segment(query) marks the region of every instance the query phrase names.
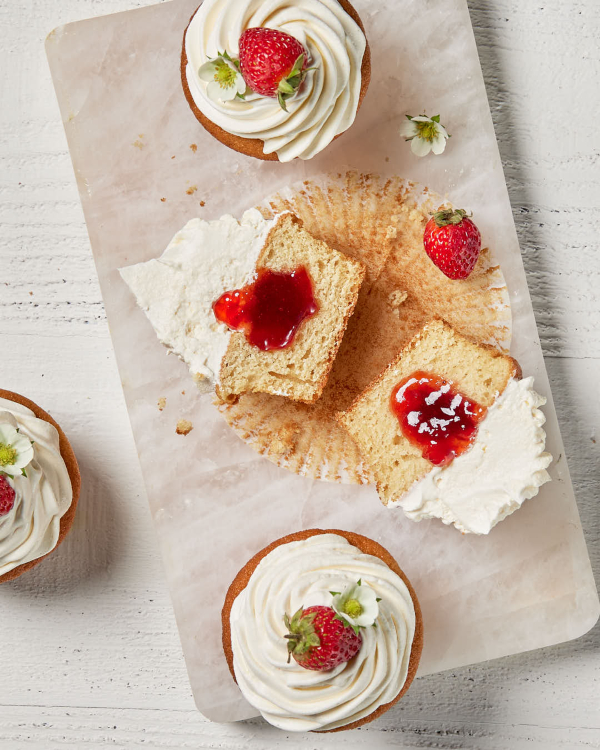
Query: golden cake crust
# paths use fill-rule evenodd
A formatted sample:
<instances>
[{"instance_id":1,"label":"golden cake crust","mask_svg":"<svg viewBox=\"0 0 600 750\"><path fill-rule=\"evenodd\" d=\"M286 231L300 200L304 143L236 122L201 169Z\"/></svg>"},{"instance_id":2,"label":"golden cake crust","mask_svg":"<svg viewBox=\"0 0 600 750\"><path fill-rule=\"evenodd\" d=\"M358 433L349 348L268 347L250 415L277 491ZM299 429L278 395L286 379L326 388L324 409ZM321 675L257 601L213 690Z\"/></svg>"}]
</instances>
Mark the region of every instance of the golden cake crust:
<instances>
[{"instance_id":1,"label":"golden cake crust","mask_svg":"<svg viewBox=\"0 0 600 750\"><path fill-rule=\"evenodd\" d=\"M404 581L409 591L415 610L415 630L406 680L401 690L393 700L378 707L375 711L359 720L331 730L321 730L325 733L342 731L356 728L372 721L384 713L404 695L410 686L416 674L423 647L423 626L421 609L415 592L410 582L393 557L384 547L367 537L356 533L334 529L309 529L290 534L271 543L251 558L235 577L227 592L222 612L222 635L223 647L231 675L235 681L231 640L230 615L232 606L235 599L246 587L254 571L262 559L278 546L292 542L301 541L320 534L335 534L341 536L364 553L379 558Z\"/></svg>"},{"instance_id":2,"label":"golden cake crust","mask_svg":"<svg viewBox=\"0 0 600 750\"><path fill-rule=\"evenodd\" d=\"M16 393L0 389L0 397L12 401L30 409L36 417L53 425L58 430L60 451L67 468L72 487L73 499L69 508L60 521L59 538L53 550L41 557L19 566L0 577L0 583L4 583L15 579L40 563L44 558L53 553L62 542L72 526L80 493L81 481L78 464L73 450L64 432L55 420L35 403L29 399Z\"/></svg>"},{"instance_id":3,"label":"golden cake crust","mask_svg":"<svg viewBox=\"0 0 600 750\"><path fill-rule=\"evenodd\" d=\"M264 141L260 139L245 138L231 134L221 128L204 115L196 105L188 86L186 76L186 69L188 61L185 46L185 40L188 28L198 9L192 15L184 32L180 67L182 86L187 101L194 115L206 130L216 139L231 149L248 156L267 161L278 161L277 153L264 154ZM370 50L363 23L357 12L347 0L338 0L343 9L359 26L365 35L366 46L361 67L361 86L357 113L360 108L368 88L371 76L371 59ZM338 138L344 133L339 133L334 139Z\"/></svg>"}]
</instances>

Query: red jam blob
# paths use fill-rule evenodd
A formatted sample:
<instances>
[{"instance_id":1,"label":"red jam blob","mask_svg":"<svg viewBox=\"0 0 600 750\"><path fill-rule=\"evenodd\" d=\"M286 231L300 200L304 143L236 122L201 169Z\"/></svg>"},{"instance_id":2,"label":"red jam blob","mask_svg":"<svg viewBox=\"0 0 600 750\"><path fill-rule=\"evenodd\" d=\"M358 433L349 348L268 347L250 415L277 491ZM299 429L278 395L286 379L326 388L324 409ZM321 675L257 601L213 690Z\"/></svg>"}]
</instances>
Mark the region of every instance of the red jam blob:
<instances>
[{"instance_id":1,"label":"red jam blob","mask_svg":"<svg viewBox=\"0 0 600 750\"><path fill-rule=\"evenodd\" d=\"M269 269L258 270L256 281L240 289L226 292L212 305L215 317L233 330L243 332L248 342L264 351L286 348L291 345L299 327L304 320L317 312L318 306L314 298L311 278L303 266L292 272L276 272Z\"/></svg>"},{"instance_id":2,"label":"red jam blob","mask_svg":"<svg viewBox=\"0 0 600 750\"><path fill-rule=\"evenodd\" d=\"M399 421L402 433L410 442L421 450L422 456L437 466L445 466L468 449L474 441L480 423L488 409L479 405L452 387L450 383L439 376L422 371L416 371L400 382L393 390L391 400L391 408Z\"/></svg>"}]
</instances>

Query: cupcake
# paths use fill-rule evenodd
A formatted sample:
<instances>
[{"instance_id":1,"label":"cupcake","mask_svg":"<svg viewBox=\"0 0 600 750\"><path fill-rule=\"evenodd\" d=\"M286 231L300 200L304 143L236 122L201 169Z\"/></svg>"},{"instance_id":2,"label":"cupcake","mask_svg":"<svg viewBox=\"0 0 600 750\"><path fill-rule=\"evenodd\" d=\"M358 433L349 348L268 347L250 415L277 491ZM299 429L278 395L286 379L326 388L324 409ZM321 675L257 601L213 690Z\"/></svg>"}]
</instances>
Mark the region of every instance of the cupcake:
<instances>
[{"instance_id":1,"label":"cupcake","mask_svg":"<svg viewBox=\"0 0 600 750\"><path fill-rule=\"evenodd\" d=\"M361 19L347 0L309 0L297 4L286 0L258 3L252 0L204 0L191 19L184 35L181 63L182 84L187 101L198 120L215 138L234 150L260 159L287 162L295 158L310 159L351 126L368 87L370 76L370 54Z\"/></svg>"},{"instance_id":2,"label":"cupcake","mask_svg":"<svg viewBox=\"0 0 600 750\"><path fill-rule=\"evenodd\" d=\"M222 614L223 645L229 668L245 698L273 725L286 731L334 731L355 728L380 716L405 694L416 673L423 645L423 628L419 604L412 586L392 556L376 542L355 533L335 530L306 530L281 538L263 549L242 568L228 590Z\"/></svg>"},{"instance_id":3,"label":"cupcake","mask_svg":"<svg viewBox=\"0 0 600 750\"><path fill-rule=\"evenodd\" d=\"M30 400L10 391L0 390L0 583L12 580L36 565L60 544L72 526L80 489L80 477L76 458L64 433L52 417Z\"/></svg>"}]
</instances>

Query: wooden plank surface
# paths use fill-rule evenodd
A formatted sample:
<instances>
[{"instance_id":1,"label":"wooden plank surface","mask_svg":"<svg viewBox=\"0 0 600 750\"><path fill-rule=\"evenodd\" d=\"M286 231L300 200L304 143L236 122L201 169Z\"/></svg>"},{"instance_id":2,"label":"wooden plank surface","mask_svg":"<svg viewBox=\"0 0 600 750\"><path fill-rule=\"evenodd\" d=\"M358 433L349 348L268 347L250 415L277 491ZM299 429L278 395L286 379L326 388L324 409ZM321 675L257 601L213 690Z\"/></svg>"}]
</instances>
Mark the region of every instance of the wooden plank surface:
<instances>
[{"instance_id":1,"label":"wooden plank surface","mask_svg":"<svg viewBox=\"0 0 600 750\"><path fill-rule=\"evenodd\" d=\"M205 723L194 708L142 485L72 170L43 51L44 36L58 24L150 3L133 0L62 0L58 4L33 0L0 0L0 100L3 106L0 115L0 385L28 395L54 414L73 442L81 462L84 490L73 533L55 555L26 577L0 589L0 748L59 748L240 748L247 746L280 748L391 747L422 748L581 748L600 746L600 626L579 640L561 646L418 680L402 703L368 730L323 738L288 736L257 722L226 726ZM600 254L597 237L600 214L600 131L595 127L600 115L597 1L470 0L470 8L566 449L595 573L600 580L600 429Z\"/></svg>"}]
</instances>

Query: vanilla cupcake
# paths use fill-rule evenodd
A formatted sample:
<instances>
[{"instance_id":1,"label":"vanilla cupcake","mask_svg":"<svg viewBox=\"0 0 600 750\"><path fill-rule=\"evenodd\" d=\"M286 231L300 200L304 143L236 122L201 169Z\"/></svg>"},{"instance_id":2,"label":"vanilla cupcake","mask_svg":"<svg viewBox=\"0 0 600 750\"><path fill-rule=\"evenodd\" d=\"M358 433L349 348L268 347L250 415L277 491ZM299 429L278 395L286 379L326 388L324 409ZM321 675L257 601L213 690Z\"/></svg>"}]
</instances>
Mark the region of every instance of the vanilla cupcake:
<instances>
[{"instance_id":1,"label":"vanilla cupcake","mask_svg":"<svg viewBox=\"0 0 600 750\"><path fill-rule=\"evenodd\" d=\"M184 35L181 63L182 84L186 98L195 116L213 136L234 150L260 159L286 162L295 158L310 159L351 126L368 87L370 76L370 54L362 23L354 8L345 0L306 0L301 3L286 0L258 3L251 0L205 0L192 17ZM286 47L291 47L287 68L283 58L279 68L288 71L278 91L273 92L257 83L251 72L256 60L266 57L275 81L281 75L271 70ZM246 67L240 56L240 40L245 33L260 28L272 36ZM287 69L299 60L299 68Z\"/></svg>"},{"instance_id":2,"label":"vanilla cupcake","mask_svg":"<svg viewBox=\"0 0 600 750\"><path fill-rule=\"evenodd\" d=\"M279 539L254 556L238 574L228 590L222 614L223 644L229 668L245 698L273 725L286 731L336 731L355 728L378 717L402 697L415 677L423 645L423 626L419 604L412 586L391 555L376 542L355 533L336 530L306 530Z\"/></svg>"},{"instance_id":3,"label":"vanilla cupcake","mask_svg":"<svg viewBox=\"0 0 600 750\"><path fill-rule=\"evenodd\" d=\"M61 429L52 417L31 401L13 392L0 390L0 583L12 580L36 565L62 542L73 522L80 489L80 477L76 458L70 445Z\"/></svg>"}]
</instances>

